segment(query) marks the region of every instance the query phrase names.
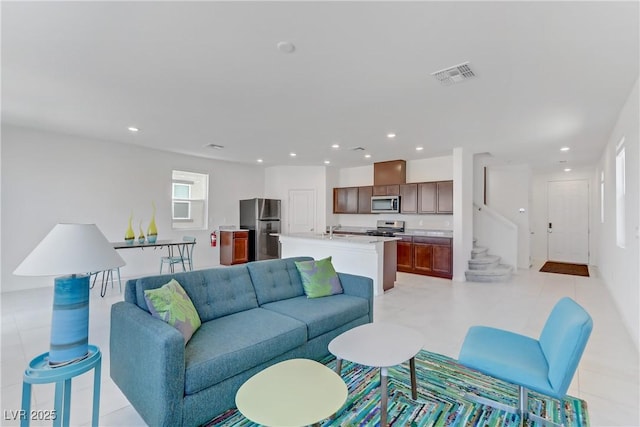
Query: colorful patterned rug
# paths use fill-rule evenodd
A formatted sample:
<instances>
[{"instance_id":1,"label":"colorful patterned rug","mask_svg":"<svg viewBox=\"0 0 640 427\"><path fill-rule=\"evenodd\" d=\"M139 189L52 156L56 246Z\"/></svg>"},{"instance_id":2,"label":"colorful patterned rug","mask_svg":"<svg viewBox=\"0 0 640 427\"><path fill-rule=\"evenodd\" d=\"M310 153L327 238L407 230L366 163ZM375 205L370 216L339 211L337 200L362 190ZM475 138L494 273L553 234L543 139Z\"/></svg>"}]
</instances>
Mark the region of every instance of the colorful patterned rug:
<instances>
[{"instance_id":1,"label":"colorful patterned rug","mask_svg":"<svg viewBox=\"0 0 640 427\"><path fill-rule=\"evenodd\" d=\"M388 404L388 421L390 426L418 427L423 426L455 426L510 427L519 425L519 416L471 401L464 394L480 396L512 406L517 406L517 387L484 375L458 364L455 359L422 350L416 357L416 373L418 389L418 400L411 400L411 385L408 362L389 369L388 384L389 395ZM324 420L322 426L342 427L351 426L379 426L380 383L379 370L343 361L342 377L346 382L349 394L346 403L333 420ZM590 425L586 402L568 395L563 402L568 420L566 427L581 427ZM559 402L530 391L529 398L530 411L559 424ZM235 408L216 417L208 423L206 427L258 426L242 416ZM335 369L335 358L329 357L322 362L331 369ZM539 427L539 423L529 423L529 427Z\"/></svg>"}]
</instances>

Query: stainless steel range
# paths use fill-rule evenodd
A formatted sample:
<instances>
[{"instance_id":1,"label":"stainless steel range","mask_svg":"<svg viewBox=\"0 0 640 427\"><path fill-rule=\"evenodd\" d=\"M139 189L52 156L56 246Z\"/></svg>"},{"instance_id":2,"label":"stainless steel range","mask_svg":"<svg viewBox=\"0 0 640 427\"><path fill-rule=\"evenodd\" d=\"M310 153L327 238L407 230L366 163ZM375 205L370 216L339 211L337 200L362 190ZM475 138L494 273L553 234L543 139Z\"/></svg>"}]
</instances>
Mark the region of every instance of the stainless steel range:
<instances>
[{"instance_id":1,"label":"stainless steel range","mask_svg":"<svg viewBox=\"0 0 640 427\"><path fill-rule=\"evenodd\" d=\"M375 236L393 237L396 233L400 232L404 232L405 228L405 221L378 220L376 229L367 230L365 234Z\"/></svg>"}]
</instances>

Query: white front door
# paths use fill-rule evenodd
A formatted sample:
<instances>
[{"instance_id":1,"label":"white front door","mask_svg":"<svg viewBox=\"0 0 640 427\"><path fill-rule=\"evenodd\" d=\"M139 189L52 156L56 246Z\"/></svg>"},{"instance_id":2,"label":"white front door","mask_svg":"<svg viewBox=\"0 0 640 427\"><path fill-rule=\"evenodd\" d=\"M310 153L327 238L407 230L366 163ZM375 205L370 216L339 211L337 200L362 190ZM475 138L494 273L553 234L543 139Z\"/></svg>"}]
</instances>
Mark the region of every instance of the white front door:
<instances>
[{"instance_id":1,"label":"white front door","mask_svg":"<svg viewBox=\"0 0 640 427\"><path fill-rule=\"evenodd\" d=\"M288 233L314 232L316 227L315 220L316 222L315 201L316 196L314 189L309 189L305 190L289 190L289 210Z\"/></svg>"},{"instance_id":2,"label":"white front door","mask_svg":"<svg viewBox=\"0 0 640 427\"><path fill-rule=\"evenodd\" d=\"M553 261L584 264L589 263L589 217L588 213L589 199L589 189L587 180L573 180L571 181L560 181L548 182L548 222L547 227L548 235L548 260Z\"/></svg>"}]
</instances>

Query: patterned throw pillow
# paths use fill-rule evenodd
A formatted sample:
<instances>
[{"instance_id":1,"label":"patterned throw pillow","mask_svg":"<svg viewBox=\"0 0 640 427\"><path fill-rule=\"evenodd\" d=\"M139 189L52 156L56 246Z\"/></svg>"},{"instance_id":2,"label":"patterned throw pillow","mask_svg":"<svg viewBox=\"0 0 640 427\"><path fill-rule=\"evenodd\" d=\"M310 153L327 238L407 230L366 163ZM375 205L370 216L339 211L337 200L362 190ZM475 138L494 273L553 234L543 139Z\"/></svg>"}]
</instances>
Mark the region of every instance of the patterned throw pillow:
<instances>
[{"instance_id":1,"label":"patterned throw pillow","mask_svg":"<svg viewBox=\"0 0 640 427\"><path fill-rule=\"evenodd\" d=\"M305 293L308 298L315 298L333 295L343 293L343 290L337 274L331 262L331 257L319 260L294 262L300 274Z\"/></svg>"},{"instance_id":2,"label":"patterned throw pillow","mask_svg":"<svg viewBox=\"0 0 640 427\"><path fill-rule=\"evenodd\" d=\"M157 289L149 290L144 290L144 296L150 311L152 315L168 323L180 331L184 338L186 344L195 332L201 325L201 321L197 312L190 298L180 284L174 278L170 282Z\"/></svg>"}]
</instances>

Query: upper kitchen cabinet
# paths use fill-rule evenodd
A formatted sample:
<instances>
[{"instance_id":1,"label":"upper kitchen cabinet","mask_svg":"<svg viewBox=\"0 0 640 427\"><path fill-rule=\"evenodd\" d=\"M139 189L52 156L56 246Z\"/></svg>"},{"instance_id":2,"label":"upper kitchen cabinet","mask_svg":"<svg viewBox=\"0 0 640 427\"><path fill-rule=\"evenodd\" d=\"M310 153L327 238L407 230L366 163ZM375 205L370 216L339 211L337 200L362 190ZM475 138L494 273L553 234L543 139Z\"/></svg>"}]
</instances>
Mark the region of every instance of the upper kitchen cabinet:
<instances>
[{"instance_id":1,"label":"upper kitchen cabinet","mask_svg":"<svg viewBox=\"0 0 640 427\"><path fill-rule=\"evenodd\" d=\"M450 214L453 213L453 181L441 181L437 183L437 213L446 213Z\"/></svg>"},{"instance_id":2,"label":"upper kitchen cabinet","mask_svg":"<svg viewBox=\"0 0 640 427\"><path fill-rule=\"evenodd\" d=\"M396 196L400 195L400 185L373 185L373 196Z\"/></svg>"},{"instance_id":3,"label":"upper kitchen cabinet","mask_svg":"<svg viewBox=\"0 0 640 427\"><path fill-rule=\"evenodd\" d=\"M417 197L418 213L436 213L436 208L437 204L436 199L437 190L436 186L436 182L426 182L422 183L417 183Z\"/></svg>"},{"instance_id":4,"label":"upper kitchen cabinet","mask_svg":"<svg viewBox=\"0 0 640 427\"><path fill-rule=\"evenodd\" d=\"M418 212L418 184L412 183L414 184L403 184L399 186L400 194L400 213L412 213L414 214Z\"/></svg>"},{"instance_id":5,"label":"upper kitchen cabinet","mask_svg":"<svg viewBox=\"0 0 640 427\"><path fill-rule=\"evenodd\" d=\"M334 188L333 193L333 213L351 213L353 214L358 213L359 200L358 193L358 187L347 187L343 188Z\"/></svg>"},{"instance_id":6,"label":"upper kitchen cabinet","mask_svg":"<svg viewBox=\"0 0 640 427\"><path fill-rule=\"evenodd\" d=\"M406 161L402 160L393 160L395 161L378 162L374 164L374 186L381 186L402 184L406 183ZM398 195L396 194L379 194L382 195Z\"/></svg>"},{"instance_id":7,"label":"upper kitchen cabinet","mask_svg":"<svg viewBox=\"0 0 640 427\"><path fill-rule=\"evenodd\" d=\"M417 203L418 213L425 214L449 214L453 213L453 181L440 181L438 182L426 182L417 184Z\"/></svg>"},{"instance_id":8,"label":"upper kitchen cabinet","mask_svg":"<svg viewBox=\"0 0 640 427\"><path fill-rule=\"evenodd\" d=\"M371 214L371 198L373 194L373 186L366 186L362 187L358 187L358 214Z\"/></svg>"}]
</instances>

